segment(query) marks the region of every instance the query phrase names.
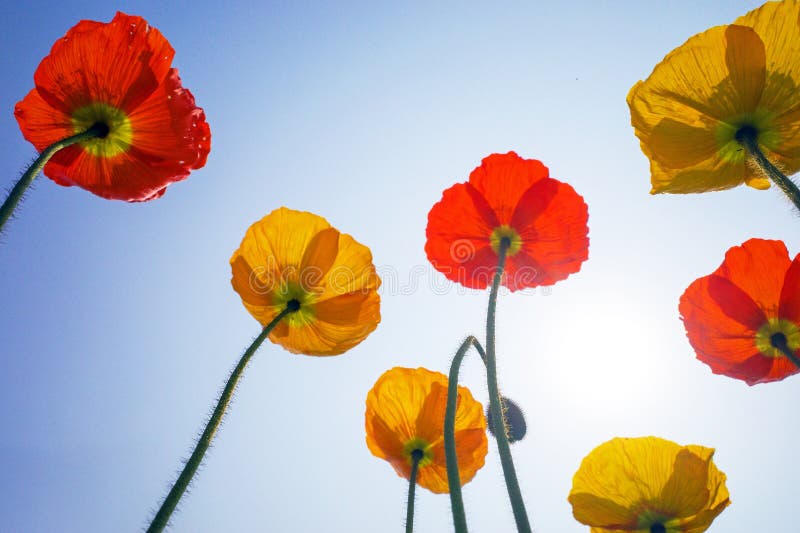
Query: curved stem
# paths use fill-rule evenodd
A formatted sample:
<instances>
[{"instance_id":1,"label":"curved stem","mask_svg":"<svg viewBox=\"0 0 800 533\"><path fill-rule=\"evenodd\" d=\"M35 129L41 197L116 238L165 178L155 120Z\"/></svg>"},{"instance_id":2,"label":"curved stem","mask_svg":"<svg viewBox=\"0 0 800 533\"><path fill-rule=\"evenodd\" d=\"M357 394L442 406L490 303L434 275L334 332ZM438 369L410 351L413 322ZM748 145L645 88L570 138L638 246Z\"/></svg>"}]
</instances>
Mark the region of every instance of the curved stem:
<instances>
[{"instance_id":1,"label":"curved stem","mask_svg":"<svg viewBox=\"0 0 800 533\"><path fill-rule=\"evenodd\" d=\"M759 146L757 140L757 131L753 128L744 127L736 134L736 139L754 159L763 172L780 188L793 203L798 210L800 210L800 188L790 179L785 175L764 155Z\"/></svg>"},{"instance_id":2,"label":"curved stem","mask_svg":"<svg viewBox=\"0 0 800 533\"><path fill-rule=\"evenodd\" d=\"M423 456L423 452L420 450L414 450L411 455L412 461L409 483L406 520L406 533L412 533L413 529L415 494L416 481L419 463Z\"/></svg>"},{"instance_id":3,"label":"curved stem","mask_svg":"<svg viewBox=\"0 0 800 533\"><path fill-rule=\"evenodd\" d=\"M448 391L444 427L444 439L449 490L455 533L464 533L468 532L462 495L455 439L455 415L457 407L457 395L458 377L461 363L470 346L475 346L485 363L485 353L482 346L474 336L469 336L463 342L459 348L451 364L448 381Z\"/></svg>"},{"instance_id":4,"label":"curved stem","mask_svg":"<svg viewBox=\"0 0 800 533\"><path fill-rule=\"evenodd\" d=\"M249 361L255 352L278 323L289 314L296 311L297 307L287 306L262 331L247 349L232 372L221 394L214 410L190 457L186 463L181 473L159 509L147 531L149 533L161 532L167 525L170 517L202 461L203 457L218 429L237 385Z\"/></svg>"},{"instance_id":5,"label":"curved stem","mask_svg":"<svg viewBox=\"0 0 800 533\"><path fill-rule=\"evenodd\" d=\"M505 421L502 409L496 370L495 337L496 302L499 288L503 275L507 251L511 243L509 239L505 238L501 240L498 252L499 258L490 293L487 315L486 346L486 356L487 380L494 433L497 444L507 488L518 532L523 533L530 533L531 529L515 470L505 427Z\"/></svg>"},{"instance_id":6,"label":"curved stem","mask_svg":"<svg viewBox=\"0 0 800 533\"><path fill-rule=\"evenodd\" d=\"M30 166L14 186L0 208L0 232L2 230L16 208L27 189L38 174L53 155L60 150L67 147L85 140L97 137L102 137L108 133L108 127L103 124L95 124L86 131L58 141L45 149Z\"/></svg>"}]
</instances>

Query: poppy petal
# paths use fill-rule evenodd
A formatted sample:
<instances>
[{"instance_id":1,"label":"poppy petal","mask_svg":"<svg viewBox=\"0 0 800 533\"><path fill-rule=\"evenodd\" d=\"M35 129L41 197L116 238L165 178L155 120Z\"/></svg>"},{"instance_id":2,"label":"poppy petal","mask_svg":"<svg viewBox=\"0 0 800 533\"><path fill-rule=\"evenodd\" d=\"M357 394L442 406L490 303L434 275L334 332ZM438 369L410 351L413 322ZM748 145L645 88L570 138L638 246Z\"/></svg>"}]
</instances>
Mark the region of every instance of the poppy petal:
<instances>
[{"instance_id":1,"label":"poppy petal","mask_svg":"<svg viewBox=\"0 0 800 533\"><path fill-rule=\"evenodd\" d=\"M800 253L794 259L786 272L780 296L779 311L780 317L787 319L799 325L800 325Z\"/></svg>"},{"instance_id":2,"label":"poppy petal","mask_svg":"<svg viewBox=\"0 0 800 533\"><path fill-rule=\"evenodd\" d=\"M535 273L535 277L524 285L509 280L506 284L510 289L554 284L579 271L582 263L588 258L588 208L582 197L569 185L547 177L537 182L521 197L514 214L511 225L520 234L523 244L519 253L509 258L509 276L511 280L525 278Z\"/></svg>"},{"instance_id":3,"label":"poppy petal","mask_svg":"<svg viewBox=\"0 0 800 533\"><path fill-rule=\"evenodd\" d=\"M777 311L777 304L780 300L780 296L786 273L791 263L785 243L775 240L751 239L738 246L734 246L726 252L724 261L715 274L726 278L746 293L761 309Z\"/></svg>"},{"instance_id":4,"label":"poppy petal","mask_svg":"<svg viewBox=\"0 0 800 533\"><path fill-rule=\"evenodd\" d=\"M497 216L497 220L492 229L501 224L509 224L516 207L522 195L535 183L549 176L549 171L540 161L524 159L512 151L505 154L493 154L483 159L481 165L473 170L469 178L469 182L486 200L492 207Z\"/></svg>"},{"instance_id":5,"label":"poppy petal","mask_svg":"<svg viewBox=\"0 0 800 533\"><path fill-rule=\"evenodd\" d=\"M425 249L428 258L434 267L452 281L479 288L485 288L491 281L491 275L480 274L479 280L475 280L475 270L490 265L489 269L496 267L497 257L490 247L490 237L493 231L500 223L492 208L478 191L470 183L459 183L444 191L442 198L429 212L426 233L427 237Z\"/></svg>"}]
</instances>

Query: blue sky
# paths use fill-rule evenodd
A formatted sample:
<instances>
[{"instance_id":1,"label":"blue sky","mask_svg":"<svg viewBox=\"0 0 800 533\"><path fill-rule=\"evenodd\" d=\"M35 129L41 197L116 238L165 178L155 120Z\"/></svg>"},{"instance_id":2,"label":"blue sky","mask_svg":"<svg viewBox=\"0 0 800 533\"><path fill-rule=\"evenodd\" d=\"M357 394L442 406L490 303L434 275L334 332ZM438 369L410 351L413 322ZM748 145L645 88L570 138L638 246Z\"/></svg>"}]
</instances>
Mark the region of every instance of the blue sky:
<instances>
[{"instance_id":1,"label":"blue sky","mask_svg":"<svg viewBox=\"0 0 800 533\"><path fill-rule=\"evenodd\" d=\"M139 531L145 526L190 450L232 366L260 329L230 286L229 258L250 224L279 206L315 212L371 248L383 280L381 325L364 343L338 358L296 356L268 343L256 354L206 462L173 520L173 532L402 531L407 483L367 450L364 440L364 399L375 380L389 367L422 366L444 372L464 335L482 333L487 293L452 286L430 267L423 252L427 212L445 189L462 180L488 153L512 151L545 162L553 177L569 182L589 204L590 252L581 272L552 287L502 295L497 312L500 388L524 408L530 434L512 448L534 530L543 533L589 531L573 520L566 498L580 460L595 446L615 436L653 435L717 448L716 463L727 474L732 503L710 530L734 533L786 530L795 510L797 415L797 378L755 387L716 375L695 359L677 314L677 299L691 281L716 269L728 248L752 237L783 239L793 256L800 251L800 221L777 191L736 190L692 196L650 196L648 164L629 125L626 92L671 50L710 26L731 22L760 3L720 1L662 2L377 3L61 2L5 3L0 9L0 137L1 185L9 186L36 153L20 134L12 108L33 87L32 74L53 43L81 18L109 21L117 9L144 17L171 41L180 75L206 113L214 137L207 165L148 204L109 202L40 177L0 244L0 530L12 532ZM514 530L496 449L491 441L487 465L464 490L469 523L474 532ZM440 532L450 529L449 499L419 490L416 532ZM475 357L462 370L462 380L485 405L484 371Z\"/></svg>"}]
</instances>

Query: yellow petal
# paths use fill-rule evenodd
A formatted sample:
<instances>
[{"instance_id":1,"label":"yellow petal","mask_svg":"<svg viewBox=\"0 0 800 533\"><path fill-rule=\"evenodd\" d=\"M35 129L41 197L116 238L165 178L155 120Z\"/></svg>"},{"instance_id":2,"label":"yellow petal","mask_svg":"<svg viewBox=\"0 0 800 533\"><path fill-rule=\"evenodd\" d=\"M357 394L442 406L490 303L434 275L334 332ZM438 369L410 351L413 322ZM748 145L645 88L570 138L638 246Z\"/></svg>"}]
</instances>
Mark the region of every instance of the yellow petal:
<instances>
[{"instance_id":1,"label":"yellow petal","mask_svg":"<svg viewBox=\"0 0 800 533\"><path fill-rule=\"evenodd\" d=\"M800 107L800 92L798 88L800 81L800 64L797 60L800 55L800 3L795 0L788 0L779 2L767 2L760 7L737 19L735 24L753 28L765 45L766 53L766 68L768 75L760 104L772 110L784 110L777 114L778 119L784 113L790 112Z\"/></svg>"},{"instance_id":2,"label":"yellow petal","mask_svg":"<svg viewBox=\"0 0 800 533\"><path fill-rule=\"evenodd\" d=\"M316 234L308 244L305 251L300 264L300 282L303 288L310 290L322 284L325 277L336 260L339 248L339 241L340 233L334 228L328 228L320 231Z\"/></svg>"},{"instance_id":3,"label":"yellow petal","mask_svg":"<svg viewBox=\"0 0 800 533\"><path fill-rule=\"evenodd\" d=\"M369 248L358 243L350 235L340 234L338 242L338 249L336 258L326 273L322 292L316 300L321 301L354 292L361 291L378 290L381 282L375 270Z\"/></svg>"},{"instance_id":4,"label":"yellow petal","mask_svg":"<svg viewBox=\"0 0 800 533\"><path fill-rule=\"evenodd\" d=\"M779 165L784 173L792 174L800 170L800 63L796 60L800 55L800 3L796 0L788 0L780 2L768 2L736 20L736 24L752 27L765 44L767 77L760 106L774 115L774 133L776 137L766 148L772 152L769 156L771 160Z\"/></svg>"},{"instance_id":5,"label":"yellow petal","mask_svg":"<svg viewBox=\"0 0 800 533\"><path fill-rule=\"evenodd\" d=\"M643 527L645 532L656 522L672 528L685 523L690 527L706 527L727 504L728 496L724 483L725 478L712 463L713 449L696 446L681 446L669 441L653 437L630 439L616 438L597 447L583 461L573 480L573 486L569 498L576 519L601 531L636 531Z\"/></svg>"}]
</instances>

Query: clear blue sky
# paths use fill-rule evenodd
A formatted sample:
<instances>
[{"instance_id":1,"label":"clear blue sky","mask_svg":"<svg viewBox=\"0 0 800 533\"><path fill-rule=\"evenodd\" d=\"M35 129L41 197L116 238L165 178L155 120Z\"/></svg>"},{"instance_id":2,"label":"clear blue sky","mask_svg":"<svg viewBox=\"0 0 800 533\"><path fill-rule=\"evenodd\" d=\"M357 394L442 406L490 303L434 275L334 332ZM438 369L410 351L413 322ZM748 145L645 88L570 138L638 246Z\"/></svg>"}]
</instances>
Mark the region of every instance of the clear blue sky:
<instances>
[{"instance_id":1,"label":"clear blue sky","mask_svg":"<svg viewBox=\"0 0 800 533\"><path fill-rule=\"evenodd\" d=\"M32 87L32 73L53 43L81 18L109 21L117 9L147 18L176 48L174 64L208 116L214 139L207 165L154 202L134 205L102 200L80 189L65 189L41 176L0 245L0 532L139 532L170 485L235 361L260 329L230 286L228 259L250 224L280 205L322 214L336 227L370 246L384 278L381 325L365 342L343 356L324 359L292 355L267 343L248 370L224 426L173 522L175 532L401 532L408 484L368 451L364 442L364 399L379 374L393 366L422 366L445 372L460 341L468 333L482 334L487 293L458 289L430 268L423 250L427 213L446 187L465 179L485 155L511 150L544 161L554 177L571 183L590 205L590 255L581 272L552 288L502 295L498 310L500 387L526 410L530 435L513 449L533 526L538 533L589 531L573 520L566 496L583 455L612 436L653 435L717 448L716 463L727 475L733 504L715 521L712 532L788 531L796 521L798 378L754 387L713 374L695 358L677 315L677 299L690 282L718 267L726 249L753 237L784 239L792 255L800 251L800 221L778 192L746 189L692 196L649 196L648 165L630 126L625 95L668 52L707 27L731 22L760 2L705 1L527 2L495 4L406 2L386 3L93 2L7 2L0 6L0 185L9 186L35 154L13 119L13 107ZM477 533L514 530L493 440L486 466L464 490L470 527ZM450 529L449 499L419 490L416 532L439 533ZM462 381L486 404L483 370L476 357L467 363Z\"/></svg>"}]
</instances>

